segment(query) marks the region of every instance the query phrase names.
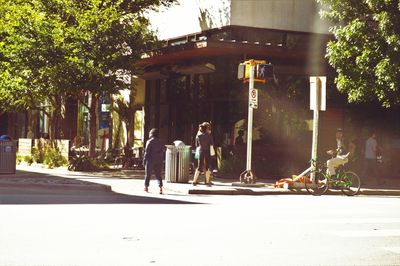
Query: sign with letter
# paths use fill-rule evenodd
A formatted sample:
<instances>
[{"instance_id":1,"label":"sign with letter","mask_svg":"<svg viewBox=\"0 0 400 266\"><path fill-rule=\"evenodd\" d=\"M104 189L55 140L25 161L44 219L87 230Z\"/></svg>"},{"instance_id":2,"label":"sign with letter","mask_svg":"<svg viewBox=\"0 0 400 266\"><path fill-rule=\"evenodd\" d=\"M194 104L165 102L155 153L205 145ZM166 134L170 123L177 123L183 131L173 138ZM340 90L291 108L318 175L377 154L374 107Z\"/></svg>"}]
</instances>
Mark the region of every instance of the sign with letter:
<instances>
[{"instance_id":1,"label":"sign with letter","mask_svg":"<svg viewBox=\"0 0 400 266\"><path fill-rule=\"evenodd\" d=\"M18 143L18 155L21 156L32 156L32 139L19 138Z\"/></svg>"},{"instance_id":2,"label":"sign with letter","mask_svg":"<svg viewBox=\"0 0 400 266\"><path fill-rule=\"evenodd\" d=\"M257 109L258 107L258 90L253 88L254 89L250 89L249 94L249 106L254 109Z\"/></svg>"}]
</instances>

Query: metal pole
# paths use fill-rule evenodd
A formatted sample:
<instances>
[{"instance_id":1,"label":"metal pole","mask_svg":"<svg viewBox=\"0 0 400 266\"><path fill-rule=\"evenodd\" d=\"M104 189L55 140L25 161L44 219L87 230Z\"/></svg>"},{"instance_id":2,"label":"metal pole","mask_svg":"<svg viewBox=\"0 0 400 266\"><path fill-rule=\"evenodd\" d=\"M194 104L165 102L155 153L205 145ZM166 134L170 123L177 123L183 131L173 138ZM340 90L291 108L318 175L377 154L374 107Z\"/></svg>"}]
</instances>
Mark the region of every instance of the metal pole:
<instances>
[{"instance_id":1,"label":"metal pole","mask_svg":"<svg viewBox=\"0 0 400 266\"><path fill-rule=\"evenodd\" d=\"M255 66L251 64L250 69L249 90L249 98L248 115L248 119L247 140L247 158L246 169L249 173L251 170L252 148L252 141L253 121L253 109L250 105L251 90L254 88L254 72Z\"/></svg>"},{"instance_id":2,"label":"metal pole","mask_svg":"<svg viewBox=\"0 0 400 266\"><path fill-rule=\"evenodd\" d=\"M316 77L315 91L315 106L313 116L313 133L312 148L312 152L311 156L313 160L317 160L317 154L318 148L317 150L318 142L318 132L319 114L320 104L321 86L321 82L320 78ZM312 174L312 180L314 180L314 176ZM313 167L313 164L310 165Z\"/></svg>"}]
</instances>

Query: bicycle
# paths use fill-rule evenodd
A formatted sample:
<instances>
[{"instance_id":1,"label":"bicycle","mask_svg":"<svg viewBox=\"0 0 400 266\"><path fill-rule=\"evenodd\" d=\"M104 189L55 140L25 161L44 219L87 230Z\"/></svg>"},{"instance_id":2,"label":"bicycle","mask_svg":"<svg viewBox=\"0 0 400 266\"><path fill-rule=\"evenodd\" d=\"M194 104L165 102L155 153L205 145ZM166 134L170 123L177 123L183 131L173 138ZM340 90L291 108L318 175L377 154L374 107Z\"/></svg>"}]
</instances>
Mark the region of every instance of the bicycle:
<instances>
[{"instance_id":1,"label":"bicycle","mask_svg":"<svg viewBox=\"0 0 400 266\"><path fill-rule=\"evenodd\" d=\"M327 169L326 163L322 163L317 160L311 159L312 165L311 169L306 176L304 181L305 187L308 192L313 195L322 195L327 192L329 188L340 189L342 193L349 196L353 196L358 194L361 187L361 183L360 179L358 175L352 171L346 170L344 165L339 166L336 170L336 174L334 178L326 175Z\"/></svg>"},{"instance_id":2,"label":"bicycle","mask_svg":"<svg viewBox=\"0 0 400 266\"><path fill-rule=\"evenodd\" d=\"M114 164L114 168L116 169L120 168L121 169L134 169L139 170L144 169L142 161L143 161L143 159L140 155L140 149L138 152L139 157L135 157L132 150L128 148L124 148L124 154L121 155L115 158Z\"/></svg>"}]
</instances>

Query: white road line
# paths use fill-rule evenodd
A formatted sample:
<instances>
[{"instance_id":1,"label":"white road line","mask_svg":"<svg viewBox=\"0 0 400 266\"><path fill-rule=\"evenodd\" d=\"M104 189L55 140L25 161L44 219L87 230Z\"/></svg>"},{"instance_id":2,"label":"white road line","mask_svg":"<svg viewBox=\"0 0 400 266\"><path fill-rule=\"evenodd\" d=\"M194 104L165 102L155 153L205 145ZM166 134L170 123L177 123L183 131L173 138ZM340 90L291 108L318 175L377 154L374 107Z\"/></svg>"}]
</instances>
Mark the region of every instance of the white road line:
<instances>
[{"instance_id":1,"label":"white road line","mask_svg":"<svg viewBox=\"0 0 400 266\"><path fill-rule=\"evenodd\" d=\"M400 229L372 229L370 230L349 230L333 231L329 231L331 234L342 237L399 237L400 235Z\"/></svg>"},{"instance_id":2,"label":"white road line","mask_svg":"<svg viewBox=\"0 0 400 266\"><path fill-rule=\"evenodd\" d=\"M400 218L333 218L323 219L318 218L314 219L304 219L296 221L296 224L389 224L398 223L400 226ZM279 223L289 224L293 224L293 221L283 221L279 220Z\"/></svg>"},{"instance_id":3,"label":"white road line","mask_svg":"<svg viewBox=\"0 0 400 266\"><path fill-rule=\"evenodd\" d=\"M400 254L400 246L396 246L398 247L382 247L382 249L398 254Z\"/></svg>"}]
</instances>

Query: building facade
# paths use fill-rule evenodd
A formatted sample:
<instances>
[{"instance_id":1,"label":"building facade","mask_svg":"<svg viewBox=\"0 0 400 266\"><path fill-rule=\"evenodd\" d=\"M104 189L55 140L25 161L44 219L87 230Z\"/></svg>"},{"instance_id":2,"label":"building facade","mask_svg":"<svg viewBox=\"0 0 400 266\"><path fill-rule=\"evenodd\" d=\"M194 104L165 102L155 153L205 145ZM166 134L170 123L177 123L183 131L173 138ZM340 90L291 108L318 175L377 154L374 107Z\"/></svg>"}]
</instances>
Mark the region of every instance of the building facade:
<instances>
[{"instance_id":1,"label":"building facade","mask_svg":"<svg viewBox=\"0 0 400 266\"><path fill-rule=\"evenodd\" d=\"M145 80L145 132L157 126L165 143L170 143L178 139L189 145L193 145L199 122L212 121L213 133L217 147L228 147L232 145L239 129L246 129L248 97L247 85L237 79L237 67L239 63L251 59L268 60L274 67L274 79L264 84L255 84L259 91L259 108L255 111L254 132L254 152L259 164L255 166L256 173L264 173L278 176L296 172L306 166L311 154L312 112L309 108L309 76L327 76L327 111L321 114L320 127L320 152L332 148L336 127L345 128L348 138L357 142L357 158L360 165L362 160L362 146L367 134L367 129L374 127L381 116L390 121L394 118L388 110L382 110L376 104L355 106L347 104L345 96L338 93L334 84L335 72L328 64L325 58L326 43L334 37L328 33L328 25L320 19L318 13L320 8L314 0L297 1L293 0L257 1L224 0L220 1L194 0L181 0L179 5L148 14L161 39L165 39L165 46L160 50L149 54L138 63L144 69L141 78ZM372 108L376 114L374 122L368 122L360 116Z\"/></svg>"}]
</instances>

